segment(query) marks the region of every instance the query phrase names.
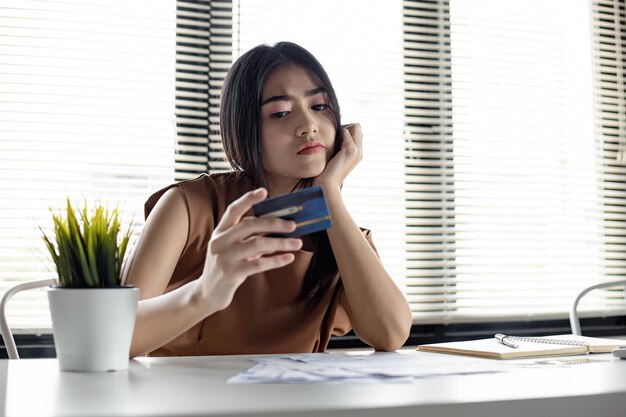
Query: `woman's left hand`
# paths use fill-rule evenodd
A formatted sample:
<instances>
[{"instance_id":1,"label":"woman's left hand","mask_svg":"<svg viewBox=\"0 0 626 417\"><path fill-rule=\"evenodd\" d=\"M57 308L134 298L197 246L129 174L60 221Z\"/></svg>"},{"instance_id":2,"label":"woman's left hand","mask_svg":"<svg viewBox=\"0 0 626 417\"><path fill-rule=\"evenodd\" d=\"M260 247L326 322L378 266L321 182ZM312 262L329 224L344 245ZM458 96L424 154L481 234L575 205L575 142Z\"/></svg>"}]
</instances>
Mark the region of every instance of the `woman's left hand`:
<instances>
[{"instance_id":1,"label":"woman's left hand","mask_svg":"<svg viewBox=\"0 0 626 417\"><path fill-rule=\"evenodd\" d=\"M343 139L341 148L334 157L329 160L323 172L313 180L313 185L319 185L339 189L349 174L362 159L362 134L360 124L356 123L342 126L343 130Z\"/></svg>"}]
</instances>

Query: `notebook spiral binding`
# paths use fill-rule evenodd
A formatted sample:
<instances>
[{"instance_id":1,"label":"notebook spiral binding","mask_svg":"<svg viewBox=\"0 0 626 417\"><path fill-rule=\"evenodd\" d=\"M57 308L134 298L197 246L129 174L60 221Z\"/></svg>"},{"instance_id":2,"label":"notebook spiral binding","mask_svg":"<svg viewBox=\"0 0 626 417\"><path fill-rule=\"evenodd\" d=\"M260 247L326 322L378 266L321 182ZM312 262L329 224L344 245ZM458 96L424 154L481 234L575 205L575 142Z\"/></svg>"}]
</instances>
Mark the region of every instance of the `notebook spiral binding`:
<instances>
[{"instance_id":1,"label":"notebook spiral binding","mask_svg":"<svg viewBox=\"0 0 626 417\"><path fill-rule=\"evenodd\" d=\"M507 338L516 341L535 343L553 344L560 345L583 346L588 346L588 343L581 341L576 340L558 339L550 338L534 337L512 336L507 336Z\"/></svg>"}]
</instances>

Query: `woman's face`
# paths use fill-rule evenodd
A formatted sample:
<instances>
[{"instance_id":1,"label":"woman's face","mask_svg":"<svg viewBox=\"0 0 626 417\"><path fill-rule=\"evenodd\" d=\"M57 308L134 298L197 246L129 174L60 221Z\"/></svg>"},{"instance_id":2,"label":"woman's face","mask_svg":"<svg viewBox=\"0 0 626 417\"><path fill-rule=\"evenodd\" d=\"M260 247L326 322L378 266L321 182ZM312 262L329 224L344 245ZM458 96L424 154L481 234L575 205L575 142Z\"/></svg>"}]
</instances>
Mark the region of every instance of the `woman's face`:
<instances>
[{"instance_id":1,"label":"woman's face","mask_svg":"<svg viewBox=\"0 0 626 417\"><path fill-rule=\"evenodd\" d=\"M335 133L335 117L329 106L328 96L319 82L304 68L294 65L283 65L274 70L266 80L261 101L261 151L265 175L273 195L289 192L300 179L316 177L321 174L333 153Z\"/></svg>"}]
</instances>

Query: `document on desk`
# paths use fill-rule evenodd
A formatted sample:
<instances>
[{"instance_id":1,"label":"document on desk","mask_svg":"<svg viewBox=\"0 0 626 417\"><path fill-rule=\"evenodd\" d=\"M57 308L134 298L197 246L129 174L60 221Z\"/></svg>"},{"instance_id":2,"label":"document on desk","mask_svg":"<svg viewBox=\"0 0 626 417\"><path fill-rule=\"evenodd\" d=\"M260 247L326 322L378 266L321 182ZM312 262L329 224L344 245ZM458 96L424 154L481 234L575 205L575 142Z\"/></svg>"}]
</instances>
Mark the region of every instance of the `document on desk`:
<instances>
[{"instance_id":1,"label":"document on desk","mask_svg":"<svg viewBox=\"0 0 626 417\"><path fill-rule=\"evenodd\" d=\"M229 379L228 383L250 384L263 383L322 383L326 384L345 383L411 383L413 379L449 375L458 375L499 372L507 370L501 365L488 361L471 358L445 356L420 352L416 354L409 352L369 352L364 354L324 353L300 354L254 359L258 363L246 371Z\"/></svg>"}]
</instances>

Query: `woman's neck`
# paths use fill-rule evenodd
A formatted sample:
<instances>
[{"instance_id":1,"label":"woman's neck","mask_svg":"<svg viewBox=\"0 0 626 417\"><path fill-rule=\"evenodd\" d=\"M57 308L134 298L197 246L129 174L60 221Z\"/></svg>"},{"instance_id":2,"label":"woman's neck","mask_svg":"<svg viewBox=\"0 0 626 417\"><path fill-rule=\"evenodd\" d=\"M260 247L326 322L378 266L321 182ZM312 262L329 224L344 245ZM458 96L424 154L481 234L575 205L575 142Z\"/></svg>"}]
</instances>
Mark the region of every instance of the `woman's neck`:
<instances>
[{"instance_id":1,"label":"woman's neck","mask_svg":"<svg viewBox=\"0 0 626 417\"><path fill-rule=\"evenodd\" d=\"M292 178L282 178L270 177L266 172L266 179L268 186L268 197L274 197L292 192L296 187L301 180Z\"/></svg>"}]
</instances>

